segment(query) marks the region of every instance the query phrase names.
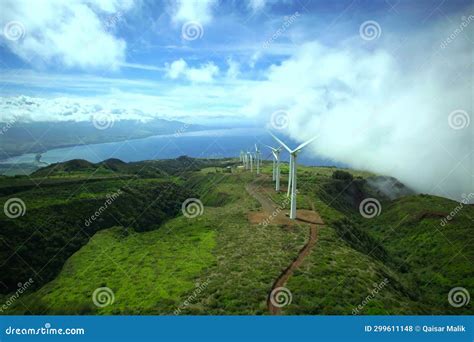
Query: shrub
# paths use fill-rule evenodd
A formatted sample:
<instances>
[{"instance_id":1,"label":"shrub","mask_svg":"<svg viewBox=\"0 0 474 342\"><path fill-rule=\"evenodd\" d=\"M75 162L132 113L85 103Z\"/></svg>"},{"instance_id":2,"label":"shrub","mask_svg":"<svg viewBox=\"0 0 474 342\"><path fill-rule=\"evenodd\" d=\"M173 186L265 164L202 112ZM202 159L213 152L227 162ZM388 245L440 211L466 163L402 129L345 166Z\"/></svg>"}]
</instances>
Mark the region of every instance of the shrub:
<instances>
[{"instance_id":1,"label":"shrub","mask_svg":"<svg viewBox=\"0 0 474 342\"><path fill-rule=\"evenodd\" d=\"M353 179L353 177L351 173L345 171L337 170L333 172L332 177L333 179L344 180L352 181Z\"/></svg>"}]
</instances>

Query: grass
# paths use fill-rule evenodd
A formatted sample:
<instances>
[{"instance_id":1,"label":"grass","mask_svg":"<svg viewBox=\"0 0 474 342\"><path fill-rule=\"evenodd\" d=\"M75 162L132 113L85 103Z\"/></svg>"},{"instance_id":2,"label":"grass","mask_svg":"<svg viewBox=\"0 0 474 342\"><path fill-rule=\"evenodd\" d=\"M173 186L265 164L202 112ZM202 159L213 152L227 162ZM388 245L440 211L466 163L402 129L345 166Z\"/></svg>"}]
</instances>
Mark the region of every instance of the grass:
<instances>
[{"instance_id":1,"label":"grass","mask_svg":"<svg viewBox=\"0 0 474 342\"><path fill-rule=\"evenodd\" d=\"M8 185L0 180L0 200L5 200L13 195L25 199L30 220L7 229L7 238L28 238L28 226L40 221L47 214L55 220L50 228L61 227L61 220L69 223L42 243L34 244L21 253L28 257L28 250L44 250L46 256L54 246L61 248L64 234L74 232L75 218L80 219L104 199L105 195L125 182L130 184L130 196L121 201L113 213L124 226L118 226L114 220L106 220L87 238L70 251L70 257L55 261L57 274L39 287L30 289L6 313L80 314L172 314L179 308L179 314L242 314L261 315L268 314L266 300L275 280L294 259L308 239L308 225L289 227L273 224L266 225L250 224L248 215L260 210L260 204L245 191L245 184L255 181L255 176L246 171L226 168L231 161L198 162L200 166L193 166L193 160L173 161L168 169L172 176L164 176L157 168L160 163L146 162L154 167L137 177L125 173L126 179L111 178L86 180L90 174L83 173L72 179L37 178L48 185L38 188L18 177ZM439 221L457 207L458 203L439 197L423 195L408 196L392 201L381 197L382 209L380 215L372 219L365 219L358 213L358 197L375 196L364 180L374 175L367 172L348 170L354 177L353 183L331 178L335 168L323 167L298 167L298 209L315 208L326 223L319 229L317 244L285 285L292 293L292 303L282 309L284 314L469 314L473 304L460 308L451 307L447 300L448 291L455 286L474 288L472 234L474 211L472 206L465 205L448 224L442 226ZM203 214L192 219L181 216L181 204L185 197L197 197L203 204ZM109 287L114 292L115 302L103 308L93 305L92 294L98 287ZM286 192L274 193L272 180L268 177L257 182L276 203L286 203ZM13 274L17 270L11 267L8 271L13 283L27 279L28 272ZM175 186L175 191L157 201L169 183ZM194 167L183 175L175 173L181 164ZM283 165L282 187L287 185L287 165ZM261 169L264 174L271 175L271 164L265 163ZM381 289L372 297L374 289L386 280ZM145 220L138 219L142 212L149 213ZM126 221L127 217L137 217L135 221ZM158 206L145 210L153 202Z\"/></svg>"},{"instance_id":2,"label":"grass","mask_svg":"<svg viewBox=\"0 0 474 342\"><path fill-rule=\"evenodd\" d=\"M39 314L111 314L172 313L179 305L184 294L192 290L203 269L216 261L212 253L216 243L214 231L196 221L191 227L185 216L166 224L161 229L149 232L139 233L120 227L112 228L98 232L88 243L70 258L57 278L23 301L28 312ZM92 295L95 289L101 287L108 287L113 291L115 299L114 304L100 309L92 303Z\"/></svg>"}]
</instances>

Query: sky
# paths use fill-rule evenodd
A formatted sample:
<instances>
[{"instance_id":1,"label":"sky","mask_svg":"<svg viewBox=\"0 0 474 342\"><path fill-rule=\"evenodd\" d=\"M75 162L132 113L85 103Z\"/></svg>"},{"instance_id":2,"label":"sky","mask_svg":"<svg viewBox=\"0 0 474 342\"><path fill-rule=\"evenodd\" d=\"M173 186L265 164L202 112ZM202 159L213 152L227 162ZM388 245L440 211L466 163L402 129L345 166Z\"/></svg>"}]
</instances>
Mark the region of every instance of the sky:
<instances>
[{"instance_id":1,"label":"sky","mask_svg":"<svg viewBox=\"0 0 474 342\"><path fill-rule=\"evenodd\" d=\"M0 104L0 120L39 121L89 120L97 113L106 113L116 120L131 119L146 121L155 118L177 119L192 123L211 124L253 125L269 128L300 141L318 135L319 139L311 147L314 153L354 167L396 176L418 190L454 198L473 192L473 149L472 100L474 7L469 0L402 0L358 1L281 0L221 1L70 0L32 1L0 0ZM419 169L430 170L420 178Z\"/></svg>"}]
</instances>

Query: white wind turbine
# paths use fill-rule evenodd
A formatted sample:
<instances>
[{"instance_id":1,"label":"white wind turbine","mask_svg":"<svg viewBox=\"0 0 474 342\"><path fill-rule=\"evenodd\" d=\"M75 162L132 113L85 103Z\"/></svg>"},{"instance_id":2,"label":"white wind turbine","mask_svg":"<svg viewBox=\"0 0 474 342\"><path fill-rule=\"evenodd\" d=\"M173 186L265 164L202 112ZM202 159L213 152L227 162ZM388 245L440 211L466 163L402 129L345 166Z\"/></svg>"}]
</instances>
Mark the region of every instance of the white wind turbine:
<instances>
[{"instance_id":1,"label":"white wind turbine","mask_svg":"<svg viewBox=\"0 0 474 342\"><path fill-rule=\"evenodd\" d=\"M249 161L250 167L250 171L253 172L253 157L251 152L247 152L247 156Z\"/></svg>"},{"instance_id":2,"label":"white wind turbine","mask_svg":"<svg viewBox=\"0 0 474 342\"><path fill-rule=\"evenodd\" d=\"M280 157L281 147L277 148L271 147L273 146L265 145L272 150L273 158L274 156L273 163L272 176L272 180L275 181L275 189L278 193L280 190Z\"/></svg>"},{"instance_id":3,"label":"white wind turbine","mask_svg":"<svg viewBox=\"0 0 474 342\"><path fill-rule=\"evenodd\" d=\"M297 180L296 176L297 172L297 165L296 163L297 155L301 150L304 147L314 141L318 137L313 137L313 138L301 144L296 148L292 150L278 138L270 132L270 133L275 140L290 153L290 169L288 186L290 191L291 186L291 200L290 215L290 219L296 219L296 198Z\"/></svg>"},{"instance_id":4,"label":"white wind turbine","mask_svg":"<svg viewBox=\"0 0 474 342\"><path fill-rule=\"evenodd\" d=\"M256 171L257 175L260 174L260 162L261 158L260 154L261 154L259 149L258 148L257 144L255 144L255 151Z\"/></svg>"}]
</instances>

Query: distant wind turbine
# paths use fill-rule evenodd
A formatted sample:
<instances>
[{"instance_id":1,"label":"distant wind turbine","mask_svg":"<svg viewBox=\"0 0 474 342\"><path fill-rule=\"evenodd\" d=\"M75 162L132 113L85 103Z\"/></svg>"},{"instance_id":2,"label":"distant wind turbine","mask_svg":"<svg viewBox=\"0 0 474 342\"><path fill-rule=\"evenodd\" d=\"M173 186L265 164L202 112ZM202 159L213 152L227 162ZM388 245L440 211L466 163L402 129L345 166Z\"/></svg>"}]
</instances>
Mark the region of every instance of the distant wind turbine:
<instances>
[{"instance_id":1,"label":"distant wind turbine","mask_svg":"<svg viewBox=\"0 0 474 342\"><path fill-rule=\"evenodd\" d=\"M257 175L260 174L260 166L261 154L259 149L256 143L255 146L255 153L256 167L256 171Z\"/></svg>"},{"instance_id":2,"label":"distant wind turbine","mask_svg":"<svg viewBox=\"0 0 474 342\"><path fill-rule=\"evenodd\" d=\"M280 190L280 157L281 147L275 148L271 146L267 145L266 146L272 150L272 154L274 158L273 161L272 180L275 181L275 189L278 193Z\"/></svg>"},{"instance_id":3,"label":"distant wind turbine","mask_svg":"<svg viewBox=\"0 0 474 342\"><path fill-rule=\"evenodd\" d=\"M297 155L301 150L303 148L315 140L318 137L313 137L313 138L301 144L296 148L292 150L284 143L278 138L270 132L269 132L276 141L289 152L290 156L290 168L288 190L290 191L291 186L291 202L290 215L290 219L296 219L296 201L297 179L296 175L297 173L297 165L296 163Z\"/></svg>"}]
</instances>

